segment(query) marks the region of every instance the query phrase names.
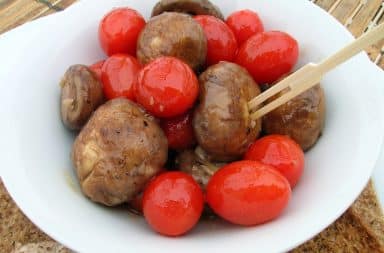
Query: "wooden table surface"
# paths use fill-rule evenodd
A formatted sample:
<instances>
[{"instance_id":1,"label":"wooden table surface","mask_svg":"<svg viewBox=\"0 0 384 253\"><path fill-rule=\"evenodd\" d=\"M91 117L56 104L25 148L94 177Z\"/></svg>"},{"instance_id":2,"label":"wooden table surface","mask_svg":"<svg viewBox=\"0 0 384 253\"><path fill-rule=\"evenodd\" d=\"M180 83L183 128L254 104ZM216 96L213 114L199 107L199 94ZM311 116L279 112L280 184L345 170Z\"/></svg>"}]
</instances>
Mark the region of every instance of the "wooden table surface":
<instances>
[{"instance_id":1,"label":"wooden table surface","mask_svg":"<svg viewBox=\"0 0 384 253\"><path fill-rule=\"evenodd\" d=\"M10 252L16 248L28 243L36 243L43 242L41 248L50 248L52 252L67 252L67 250L58 244L56 244L48 237L40 231L32 224L28 220L18 209L4 188L0 179L0 252ZM384 21L384 0L311 0L330 13L351 31L353 35L357 37L375 25ZM63 10L77 0L0 0L0 33L5 32L17 26L33 19ZM384 40L383 40L366 49L371 59L384 69ZM297 252L311 252L311 244L319 243L316 238L301 247ZM337 224L349 219L347 211L335 224L322 233L329 233L330 230L336 230ZM353 251L345 250L344 252L355 252ZM35 251L38 252L47 252L45 251Z\"/></svg>"}]
</instances>

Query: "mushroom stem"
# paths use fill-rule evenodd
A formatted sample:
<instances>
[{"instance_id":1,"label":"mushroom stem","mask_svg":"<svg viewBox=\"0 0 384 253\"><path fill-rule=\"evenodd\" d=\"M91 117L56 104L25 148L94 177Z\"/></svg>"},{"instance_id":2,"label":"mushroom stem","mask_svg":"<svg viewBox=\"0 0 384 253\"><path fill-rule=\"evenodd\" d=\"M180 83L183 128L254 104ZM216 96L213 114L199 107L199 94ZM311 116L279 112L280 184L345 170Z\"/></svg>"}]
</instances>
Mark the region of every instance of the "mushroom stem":
<instances>
[{"instance_id":1,"label":"mushroom stem","mask_svg":"<svg viewBox=\"0 0 384 253\"><path fill-rule=\"evenodd\" d=\"M62 104L63 106L67 108L71 107L71 111L73 108L72 108L74 103L74 99L66 98L68 99L63 99Z\"/></svg>"},{"instance_id":2,"label":"mushroom stem","mask_svg":"<svg viewBox=\"0 0 384 253\"><path fill-rule=\"evenodd\" d=\"M208 161L207 157L206 157L205 153L200 146L195 149L195 153L198 161L199 162L204 166L201 166L207 174L211 175L212 176L219 168L219 167L215 165Z\"/></svg>"}]
</instances>

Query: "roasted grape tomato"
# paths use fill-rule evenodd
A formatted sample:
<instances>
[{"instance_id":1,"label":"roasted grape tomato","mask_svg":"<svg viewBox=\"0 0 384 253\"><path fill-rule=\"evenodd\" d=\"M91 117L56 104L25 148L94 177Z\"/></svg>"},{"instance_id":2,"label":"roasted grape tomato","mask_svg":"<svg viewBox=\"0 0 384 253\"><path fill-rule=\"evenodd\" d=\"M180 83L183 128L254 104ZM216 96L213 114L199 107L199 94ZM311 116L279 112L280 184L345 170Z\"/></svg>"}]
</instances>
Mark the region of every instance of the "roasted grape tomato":
<instances>
[{"instance_id":1,"label":"roasted grape tomato","mask_svg":"<svg viewBox=\"0 0 384 253\"><path fill-rule=\"evenodd\" d=\"M231 29L233 31L239 45L243 43L252 36L256 34L264 31L264 27L262 22L257 13L253 11L249 10L241 10L233 13L227 18L226 23Z\"/></svg>"},{"instance_id":2,"label":"roasted grape tomato","mask_svg":"<svg viewBox=\"0 0 384 253\"><path fill-rule=\"evenodd\" d=\"M191 108L196 100L199 90L198 80L193 71L185 62L173 57L160 57L151 62L141 70L138 77L138 81L134 88L135 92L136 101L141 104L144 108L155 116L161 118L169 118L181 115L187 112L187 110Z\"/></svg>"},{"instance_id":3,"label":"roasted grape tomato","mask_svg":"<svg viewBox=\"0 0 384 253\"><path fill-rule=\"evenodd\" d=\"M143 211L145 219L154 230L161 234L172 236L178 236L187 232L195 226L199 219L202 213L204 202L203 192L200 187L191 176L182 172L167 172L158 176L152 181L150 183L144 192L143 201Z\"/></svg>"},{"instance_id":4,"label":"roasted grape tomato","mask_svg":"<svg viewBox=\"0 0 384 253\"><path fill-rule=\"evenodd\" d=\"M221 61L233 61L236 55L238 49L238 45L234 34L230 28L221 20L215 17L206 15L199 15L194 17L195 20L200 23L203 28L205 34L207 38L207 52L206 65L209 66L217 63Z\"/></svg>"},{"instance_id":5,"label":"roasted grape tomato","mask_svg":"<svg viewBox=\"0 0 384 253\"><path fill-rule=\"evenodd\" d=\"M114 54L121 53L129 54L135 56L136 54L136 49L137 41L139 34L144 27L146 23L143 17L136 11L132 9L128 8L116 8L104 16L99 25L99 40L102 48L107 55L110 56Z\"/></svg>"},{"instance_id":6,"label":"roasted grape tomato","mask_svg":"<svg viewBox=\"0 0 384 253\"><path fill-rule=\"evenodd\" d=\"M291 194L291 190L288 180L275 169L270 166L262 164L261 162L244 160L232 163L223 167L214 174L208 183L206 190L206 200L215 213L227 220L235 224L250 226L260 224L274 219L279 216L288 204Z\"/></svg>"},{"instance_id":7,"label":"roasted grape tomato","mask_svg":"<svg viewBox=\"0 0 384 253\"><path fill-rule=\"evenodd\" d=\"M109 99L120 97L124 97L131 100L134 100L134 96L133 87L136 82L137 84L137 77L140 70L141 66L136 59L132 56L124 54L117 54L108 58L105 62L102 69L102 76L103 88L105 96Z\"/></svg>"},{"instance_id":8,"label":"roasted grape tomato","mask_svg":"<svg viewBox=\"0 0 384 253\"><path fill-rule=\"evenodd\" d=\"M164 119L161 122L161 126L168 140L168 144L170 148L177 150L185 149L190 148L194 146L196 142L192 124L192 112L188 112L180 116L174 118Z\"/></svg>"},{"instance_id":9,"label":"roasted grape tomato","mask_svg":"<svg viewBox=\"0 0 384 253\"><path fill-rule=\"evenodd\" d=\"M304 166L304 153L299 145L287 136L279 135L269 135L255 141L249 148L245 155L244 159L249 160L254 160L262 162L264 164L272 166L278 170L282 175L286 177L290 184L292 189L296 185L300 178L303 172Z\"/></svg>"},{"instance_id":10,"label":"roasted grape tomato","mask_svg":"<svg viewBox=\"0 0 384 253\"><path fill-rule=\"evenodd\" d=\"M283 32L275 31L269 31L256 34L247 40L240 48L235 62L246 68L257 82L260 84L265 83L273 83L285 74L289 73L297 62L299 51L297 41L288 34Z\"/></svg>"}]
</instances>

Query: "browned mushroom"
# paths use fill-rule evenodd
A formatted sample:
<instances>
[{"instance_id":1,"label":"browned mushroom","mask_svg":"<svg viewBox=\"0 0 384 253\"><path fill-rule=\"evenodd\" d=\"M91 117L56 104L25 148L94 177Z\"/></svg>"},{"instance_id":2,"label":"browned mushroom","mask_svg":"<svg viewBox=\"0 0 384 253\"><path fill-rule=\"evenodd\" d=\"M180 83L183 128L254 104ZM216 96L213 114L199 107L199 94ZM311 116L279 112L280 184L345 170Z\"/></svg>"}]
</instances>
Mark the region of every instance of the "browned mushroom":
<instances>
[{"instance_id":1,"label":"browned mushroom","mask_svg":"<svg viewBox=\"0 0 384 253\"><path fill-rule=\"evenodd\" d=\"M194 114L193 125L197 141L202 148L216 161L231 161L242 157L248 147L257 137L261 129L261 120L251 120L249 112L248 101L260 94L260 89L245 69L240 66L233 63L225 62L221 62L210 67L203 73L199 76L200 88L200 102L196 109Z\"/></svg>"},{"instance_id":2,"label":"browned mushroom","mask_svg":"<svg viewBox=\"0 0 384 253\"><path fill-rule=\"evenodd\" d=\"M157 16L164 12L180 12L193 15L211 15L223 20L224 17L219 8L207 0L162 0L156 4L152 11L152 16Z\"/></svg>"},{"instance_id":3,"label":"browned mushroom","mask_svg":"<svg viewBox=\"0 0 384 253\"><path fill-rule=\"evenodd\" d=\"M141 33L138 40L137 55L139 61L144 65L157 58L163 56L172 56L182 60L195 70L199 70L204 65L207 51L207 42L206 37L202 28L195 20L188 15L174 12L172 13L164 13L151 19L147 24Z\"/></svg>"},{"instance_id":4,"label":"browned mushroom","mask_svg":"<svg viewBox=\"0 0 384 253\"><path fill-rule=\"evenodd\" d=\"M301 94L264 116L263 121L263 131L267 134L277 134L288 135L300 145L303 150L307 150L314 145L320 136L324 126L325 114L325 98L323 89L319 84ZM273 100L282 95L284 91L269 99Z\"/></svg>"},{"instance_id":5,"label":"browned mushroom","mask_svg":"<svg viewBox=\"0 0 384 253\"><path fill-rule=\"evenodd\" d=\"M179 153L179 154L176 158L176 165L179 170L191 175L194 179L198 182L202 189L205 189L208 182L212 175L220 168L226 164L222 163L211 163L208 156L204 152L199 146L194 150L185 150Z\"/></svg>"},{"instance_id":6,"label":"browned mushroom","mask_svg":"<svg viewBox=\"0 0 384 253\"><path fill-rule=\"evenodd\" d=\"M72 130L80 130L97 107L104 102L104 98L102 88L102 84L92 71L87 66L81 65L73 65L65 73L60 83L61 89L61 119L65 126Z\"/></svg>"},{"instance_id":7,"label":"browned mushroom","mask_svg":"<svg viewBox=\"0 0 384 253\"><path fill-rule=\"evenodd\" d=\"M143 190L148 181L162 169L167 159L168 144L165 135L153 117L147 114L141 107L127 99L120 98L109 101L97 109L76 139L73 147L72 158L83 193L94 201L109 206L131 201L137 194Z\"/></svg>"}]
</instances>

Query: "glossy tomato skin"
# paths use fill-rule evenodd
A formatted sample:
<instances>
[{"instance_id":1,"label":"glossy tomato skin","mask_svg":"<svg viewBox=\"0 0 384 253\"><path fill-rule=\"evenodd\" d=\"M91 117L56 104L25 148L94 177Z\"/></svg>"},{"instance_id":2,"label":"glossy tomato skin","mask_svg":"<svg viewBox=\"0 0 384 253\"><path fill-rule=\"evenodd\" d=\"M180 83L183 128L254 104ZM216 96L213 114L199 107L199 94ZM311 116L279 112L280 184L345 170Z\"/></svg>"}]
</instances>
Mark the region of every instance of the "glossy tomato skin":
<instances>
[{"instance_id":1,"label":"glossy tomato skin","mask_svg":"<svg viewBox=\"0 0 384 253\"><path fill-rule=\"evenodd\" d=\"M193 147L196 143L195 137L192 124L192 111L187 112L187 113L177 117L168 119L163 119L160 124L168 140L169 148L177 150L181 150Z\"/></svg>"},{"instance_id":2,"label":"glossy tomato skin","mask_svg":"<svg viewBox=\"0 0 384 253\"><path fill-rule=\"evenodd\" d=\"M137 81L137 77L140 70L141 66L137 60L132 56L124 54L117 54L108 58L103 65L101 78L103 83L103 87L104 95L109 99L124 97L134 101L134 94L133 87Z\"/></svg>"},{"instance_id":3,"label":"glossy tomato skin","mask_svg":"<svg viewBox=\"0 0 384 253\"><path fill-rule=\"evenodd\" d=\"M249 148L244 157L244 159L249 160L254 160L262 162L264 164L272 166L278 170L289 181L291 188L295 187L302 175L304 167L305 160L304 159L304 153L299 145L287 136L279 135L270 135L255 141Z\"/></svg>"},{"instance_id":4,"label":"glossy tomato skin","mask_svg":"<svg viewBox=\"0 0 384 253\"><path fill-rule=\"evenodd\" d=\"M199 90L198 80L192 69L185 62L173 57L160 57L151 62L142 69L139 74L137 83L134 89L137 102L141 104L144 108L155 116L161 118L172 118L186 113L193 105L197 98Z\"/></svg>"},{"instance_id":5,"label":"glossy tomato skin","mask_svg":"<svg viewBox=\"0 0 384 253\"><path fill-rule=\"evenodd\" d=\"M102 48L107 55L110 56L114 54L121 53L129 54L135 56L136 54L136 49L137 41L139 34L144 27L146 23L143 17L136 11L132 9L128 8L116 8L104 16L99 25L99 40Z\"/></svg>"},{"instance_id":6,"label":"glossy tomato skin","mask_svg":"<svg viewBox=\"0 0 384 253\"><path fill-rule=\"evenodd\" d=\"M239 45L241 45L248 39L252 36L256 34L264 31L264 27L262 22L257 13L253 11L249 10L240 10L233 13L226 19L226 23L231 29L233 31Z\"/></svg>"},{"instance_id":7,"label":"glossy tomato skin","mask_svg":"<svg viewBox=\"0 0 384 253\"><path fill-rule=\"evenodd\" d=\"M99 79L100 80L101 80L102 72L102 68L105 61L106 60L103 60L99 61L89 66L89 67L96 75Z\"/></svg>"},{"instance_id":8,"label":"glossy tomato skin","mask_svg":"<svg viewBox=\"0 0 384 253\"><path fill-rule=\"evenodd\" d=\"M203 192L195 181L190 175L180 172L167 172L160 175L150 182L144 193L143 200L143 210L144 216L151 227L156 231L161 234L169 236L178 236L187 232L195 226L199 219L202 213L204 202Z\"/></svg>"},{"instance_id":9,"label":"glossy tomato skin","mask_svg":"<svg viewBox=\"0 0 384 253\"><path fill-rule=\"evenodd\" d=\"M207 52L206 65L209 66L217 63L221 61L233 61L236 55L238 49L238 45L234 34L230 28L221 20L215 17L206 15L198 15L193 18L202 26L202 27L207 38Z\"/></svg>"},{"instance_id":10,"label":"glossy tomato skin","mask_svg":"<svg viewBox=\"0 0 384 253\"><path fill-rule=\"evenodd\" d=\"M291 71L298 59L299 50L297 41L292 37L286 33L278 31L270 31L257 34L248 39L240 48L235 62L248 70L257 83L272 83Z\"/></svg>"},{"instance_id":11,"label":"glossy tomato skin","mask_svg":"<svg viewBox=\"0 0 384 253\"><path fill-rule=\"evenodd\" d=\"M281 214L287 205L290 199L291 191L288 181L275 169L269 166L256 161L249 161L245 160L229 164L223 167L214 174L207 185L206 194L206 199L209 205L214 211L217 214L226 220L236 224L248 226L260 224L274 219Z\"/></svg>"}]
</instances>

